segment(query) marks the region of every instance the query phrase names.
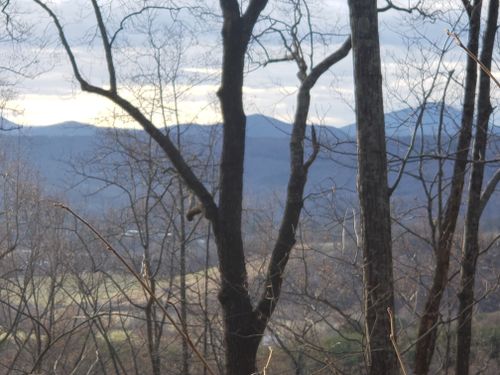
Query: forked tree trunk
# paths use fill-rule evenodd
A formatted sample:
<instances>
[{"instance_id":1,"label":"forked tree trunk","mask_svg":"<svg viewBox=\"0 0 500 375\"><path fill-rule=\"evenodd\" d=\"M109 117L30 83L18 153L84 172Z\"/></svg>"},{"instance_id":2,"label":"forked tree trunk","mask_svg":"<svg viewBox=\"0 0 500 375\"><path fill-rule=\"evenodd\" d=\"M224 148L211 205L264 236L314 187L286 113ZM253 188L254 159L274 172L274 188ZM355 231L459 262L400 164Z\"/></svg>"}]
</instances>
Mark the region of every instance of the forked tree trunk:
<instances>
[{"instance_id":1,"label":"forked tree trunk","mask_svg":"<svg viewBox=\"0 0 500 375\"><path fill-rule=\"evenodd\" d=\"M381 65L378 28L377 2L373 0L349 0L351 30L353 51L358 153L358 192L360 201L363 257L366 331L367 341L369 373L373 375L397 375L399 370L396 356L389 337L390 325L387 308L394 310L393 276L392 263L390 207L387 171Z\"/></svg>"},{"instance_id":2,"label":"forked tree trunk","mask_svg":"<svg viewBox=\"0 0 500 375\"><path fill-rule=\"evenodd\" d=\"M268 1L263 0L251 0L245 13L241 15L238 0L221 0L220 3L223 14L223 27L222 31L223 45L222 80L218 95L221 105L223 121L223 139L220 172L220 184L219 205L216 220L212 221L218 254L221 279L219 298L223 313L225 350L225 367L226 375L249 375L256 372L256 356L263 329L255 326L254 314L247 287L247 275L241 229L242 211L244 151L245 150L246 118L244 113L242 96L245 55L253 27L260 13Z\"/></svg>"},{"instance_id":3,"label":"forked tree trunk","mask_svg":"<svg viewBox=\"0 0 500 375\"><path fill-rule=\"evenodd\" d=\"M477 124L473 154L474 163L472 167L469 189L464 238L462 250L461 273L460 290L458 294L459 300L459 311L457 327L456 375L469 375L471 345L473 308L475 303L474 298L474 288L477 259L479 255L479 226L482 210L486 202L481 202L481 197L485 164L480 162L486 157L488 124L492 110L490 98L491 79L484 71L481 71L479 87ZM480 60L487 68L491 68L493 50L497 26L499 0L491 0L489 5L488 18L485 33L483 37L483 45Z\"/></svg>"},{"instance_id":4,"label":"forked tree trunk","mask_svg":"<svg viewBox=\"0 0 500 375\"><path fill-rule=\"evenodd\" d=\"M304 140L310 100L310 91L320 76L350 51L351 44L349 39L337 50L307 72L301 71L301 85L297 99L297 109L290 142L291 160L286 202L280 229L271 256L267 271L264 291L254 309L249 296L242 236L243 166L244 159L246 118L243 109L243 76L245 55L254 26L261 12L267 4L267 0L248 0L245 12L241 12L242 5L236 0L220 0L223 17L223 44L222 81L218 94L220 100L223 120L223 140L220 167L219 194L219 205L215 203L214 197L195 174L169 136L160 131L143 112L118 93L112 49L100 9L96 1L92 1L102 40L107 63L111 88L107 89L92 84L81 75L78 62L69 44L60 21L48 5L41 1L34 0L52 19L71 64L74 75L82 90L108 98L136 120L164 151L188 187L200 201L204 216L211 222L217 248L221 281L219 296L223 313L225 350L225 375L248 375L256 373L256 355L263 333L279 299L284 271L292 248L295 242L295 233L303 204L303 194L308 171L318 152L319 145L312 130L313 152L304 162Z\"/></svg>"},{"instance_id":5,"label":"forked tree trunk","mask_svg":"<svg viewBox=\"0 0 500 375\"><path fill-rule=\"evenodd\" d=\"M437 339L441 300L448 283L451 250L461 203L472 133L477 77L477 64L470 56L467 61L462 117L461 126L449 195L443 217L437 218L440 222L437 245L435 252L436 265L432 283L420 321L417 338L415 360L415 375L424 375L428 374L434 352ZM479 41L481 8L481 0L476 0L472 5L467 1L467 10L469 18L469 38L467 47L473 54L477 55Z\"/></svg>"},{"instance_id":6,"label":"forked tree trunk","mask_svg":"<svg viewBox=\"0 0 500 375\"><path fill-rule=\"evenodd\" d=\"M223 143L221 160L219 208L217 216L212 222L217 245L221 278L221 286L219 298L223 309L227 375L249 375L257 372L256 363L258 347L267 324L276 307L280 294L284 271L292 248L295 242L295 234L303 204L303 195L309 169L319 150L314 130L312 130L313 151L307 160L304 160L304 143L308 113L310 105L310 92L319 78L332 66L345 57L351 49L350 39L346 40L339 48L307 72L302 70L300 87L297 97L297 106L290 143L290 170L285 207L277 239L272 252L267 271L264 292L254 309L252 306L247 287L247 277L241 232L241 223L243 180L243 166L246 118L243 109L242 94L244 59L252 28L258 16L268 1L250 1L244 16L240 16L237 1L221 1L224 18L223 35L223 43L224 51L221 88L218 93L221 104L224 123Z\"/></svg>"}]
</instances>

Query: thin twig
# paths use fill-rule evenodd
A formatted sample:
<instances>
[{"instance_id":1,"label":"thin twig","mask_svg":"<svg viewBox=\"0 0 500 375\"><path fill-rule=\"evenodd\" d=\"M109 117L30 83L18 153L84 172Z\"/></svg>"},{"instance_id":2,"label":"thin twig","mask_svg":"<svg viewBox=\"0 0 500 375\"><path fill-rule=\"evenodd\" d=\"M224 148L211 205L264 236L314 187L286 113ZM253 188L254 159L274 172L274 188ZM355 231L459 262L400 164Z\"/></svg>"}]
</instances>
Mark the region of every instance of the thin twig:
<instances>
[{"instance_id":1,"label":"thin twig","mask_svg":"<svg viewBox=\"0 0 500 375\"><path fill-rule=\"evenodd\" d=\"M195 354L201 361L211 375L215 375L215 372L212 370L204 356L200 353L186 331L177 323L167 310L166 308L157 297L145 280L136 272L118 252L90 223L80 216L69 207L61 203L54 203L54 206L61 208L67 211L79 221L85 225L105 246L107 251L111 252L126 268L137 280L141 286L159 307L175 329L192 349ZM176 307L172 303L168 302L175 310L178 317L182 322L180 315Z\"/></svg>"},{"instance_id":2,"label":"thin twig","mask_svg":"<svg viewBox=\"0 0 500 375\"><path fill-rule=\"evenodd\" d=\"M395 330L394 317L392 311L390 307L388 307L387 310L390 320L390 339L392 343L399 362L402 371L404 375L407 375L406 369L403 361L397 344Z\"/></svg>"},{"instance_id":3,"label":"thin twig","mask_svg":"<svg viewBox=\"0 0 500 375\"><path fill-rule=\"evenodd\" d=\"M449 36L455 40L456 44L466 52L469 57L473 59L488 76L494 81L496 85L500 88L500 83L486 66L480 61L478 57L467 48L461 41L459 37L456 33L450 32L448 29L447 32L448 36Z\"/></svg>"},{"instance_id":4,"label":"thin twig","mask_svg":"<svg viewBox=\"0 0 500 375\"><path fill-rule=\"evenodd\" d=\"M269 351L269 354L265 365L262 372L264 374L262 375L266 375L266 372L270 364L272 358L273 352L272 347L268 347Z\"/></svg>"}]
</instances>

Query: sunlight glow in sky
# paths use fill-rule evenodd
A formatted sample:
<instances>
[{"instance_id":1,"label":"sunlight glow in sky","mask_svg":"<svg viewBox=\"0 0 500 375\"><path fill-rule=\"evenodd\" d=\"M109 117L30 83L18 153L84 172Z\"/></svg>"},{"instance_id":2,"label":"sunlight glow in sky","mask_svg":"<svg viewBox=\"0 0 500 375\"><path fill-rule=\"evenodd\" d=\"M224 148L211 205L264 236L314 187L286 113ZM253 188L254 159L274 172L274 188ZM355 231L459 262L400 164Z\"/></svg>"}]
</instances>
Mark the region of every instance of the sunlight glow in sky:
<instances>
[{"instance_id":1,"label":"sunlight glow in sky","mask_svg":"<svg viewBox=\"0 0 500 375\"><path fill-rule=\"evenodd\" d=\"M177 90L183 93L177 103L180 122L212 123L220 121L217 96L221 56L219 22L215 20L208 30L191 37L182 36L179 40L163 36L164 49L161 56L154 55L154 49L144 44L148 39L143 30L124 30L121 35L126 35L114 52L118 78L127 77L126 85L120 85L119 92L137 105L161 128L164 121L157 104L158 89L149 83L156 70L150 65L157 57L172 64L176 57L175 48L182 50L182 58L176 74L180 74L181 78L177 84ZM7 105L21 111L17 113L5 111L7 119L23 125L45 125L69 121L76 121L98 125L132 126L107 99L95 95L82 93L72 76L68 59L60 47L56 33L49 20L44 18L39 8L32 8L32 1L22 0L17 4L25 5L42 18L36 20L39 31L47 35L47 45L39 57L46 68L32 80L26 79L17 88L18 96ZM293 63L288 62L257 67L251 65L245 80L245 110L247 114L259 113L290 122L294 116L298 80L296 75L297 69ZM97 86L106 86L106 67L92 12L82 13L88 3L82 0L50 2L62 20L83 75ZM354 123L353 102L352 59L350 54L321 78L313 89L309 119L311 123L339 126ZM389 84L385 89L390 99L393 91L400 90L404 98L404 83L397 76L402 67L393 61L408 52L399 34L404 32L399 26L403 18L402 14L391 11L380 15L381 44L386 77ZM336 43L326 48L320 46L314 52L316 64L321 57L332 52L345 38L348 27L347 7L345 1L330 0L312 2L316 7L315 19L324 35L332 34ZM434 25L429 29L430 37L440 40L446 39L443 25ZM123 9L117 8L111 12L108 29L116 30L122 16L115 14ZM167 98L163 102L167 110L167 123L174 124L175 116L171 113L175 102ZM154 20L164 22L153 31L161 36L166 23L163 14ZM252 60L262 62L263 54L252 50L251 54ZM164 64L162 74L166 77L173 74L172 67ZM410 74L409 80L421 79ZM132 12L128 8L123 10L124 14ZM134 2L126 3L133 7Z\"/></svg>"}]
</instances>

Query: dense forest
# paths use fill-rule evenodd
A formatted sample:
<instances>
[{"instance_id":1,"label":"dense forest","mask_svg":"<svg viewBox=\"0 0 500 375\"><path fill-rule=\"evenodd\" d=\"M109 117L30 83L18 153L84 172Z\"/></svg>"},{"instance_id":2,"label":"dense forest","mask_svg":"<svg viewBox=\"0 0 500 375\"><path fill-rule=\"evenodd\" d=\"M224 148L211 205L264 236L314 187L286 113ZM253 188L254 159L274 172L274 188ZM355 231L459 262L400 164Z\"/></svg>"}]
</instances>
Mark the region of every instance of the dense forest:
<instances>
[{"instance_id":1,"label":"dense forest","mask_svg":"<svg viewBox=\"0 0 500 375\"><path fill-rule=\"evenodd\" d=\"M498 24L499 1L249 0L192 1L156 0L82 0L74 1L0 0L0 107L0 374L224 374L228 375L277 374L416 374L500 374L500 206L497 186L500 178L498 111L500 82ZM29 114L30 102L44 91L55 101L69 95L81 101L79 110L63 124L43 126L21 120ZM76 122L80 113L91 113L96 102L108 106L93 121L97 126ZM345 111L355 119L351 125L330 123ZM58 81L70 82L65 92Z\"/></svg>"}]
</instances>

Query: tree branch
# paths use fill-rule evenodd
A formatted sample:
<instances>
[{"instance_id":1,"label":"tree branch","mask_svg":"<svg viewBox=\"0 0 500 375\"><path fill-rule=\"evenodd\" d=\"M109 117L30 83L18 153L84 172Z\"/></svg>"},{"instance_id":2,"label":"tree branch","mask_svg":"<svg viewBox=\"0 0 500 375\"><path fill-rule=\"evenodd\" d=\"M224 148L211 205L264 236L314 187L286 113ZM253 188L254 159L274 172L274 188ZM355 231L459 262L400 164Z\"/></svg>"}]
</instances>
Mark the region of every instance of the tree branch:
<instances>
[{"instance_id":1,"label":"tree branch","mask_svg":"<svg viewBox=\"0 0 500 375\"><path fill-rule=\"evenodd\" d=\"M61 42L70 61L75 76L81 87L82 91L96 94L107 98L120 107L142 126L145 131L157 142L167 155L172 163L183 179L188 187L198 198L204 207L205 213L205 217L213 222L215 228L217 226L217 207L212 196L203 184L188 165L179 151L168 136L164 134L136 107L131 103L116 93L116 78L110 77L110 82L114 81L115 89L108 90L92 85L81 74L76 59L67 39L63 28L58 18L55 14L46 4L39 0L33 0L42 8L43 8L52 19L58 31ZM114 67L112 59L107 61L112 65L112 72L114 72ZM107 44L109 47L109 40Z\"/></svg>"},{"instance_id":2,"label":"tree branch","mask_svg":"<svg viewBox=\"0 0 500 375\"><path fill-rule=\"evenodd\" d=\"M187 9L201 9L198 7L176 7L156 6L144 6L139 10L131 13L127 15L121 20L118 29L114 33L110 40L110 44L112 46L118 35L124 28L127 21L132 18L140 15L146 11L151 10L163 10L170 11L170 13L179 11Z\"/></svg>"},{"instance_id":3,"label":"tree branch","mask_svg":"<svg viewBox=\"0 0 500 375\"><path fill-rule=\"evenodd\" d=\"M480 202L480 215L481 215L488 202L495 190L497 186L500 181L500 169L498 169L493 176L488 182L485 188L485 189L481 195Z\"/></svg>"},{"instance_id":4,"label":"tree branch","mask_svg":"<svg viewBox=\"0 0 500 375\"><path fill-rule=\"evenodd\" d=\"M92 3L94 10L97 22L100 32L102 40L105 53L108 71L110 82L110 92L117 93L116 75L112 55L112 51L110 42L108 37L106 28L103 20L101 11L98 4L96 0L92 0Z\"/></svg>"},{"instance_id":5,"label":"tree branch","mask_svg":"<svg viewBox=\"0 0 500 375\"><path fill-rule=\"evenodd\" d=\"M351 41L349 37L339 49L326 58L316 66L312 68L310 73L301 79L301 85L297 97L297 104L290 144L290 175L287 187L287 196L283 215L278 235L267 271L264 291L254 311L258 322L265 327L275 308L281 293L283 274L291 251L296 241L296 232L303 205L303 198L307 177L308 170L314 161L319 151L319 143L317 142L316 131L312 127L312 136L313 150L308 160L304 162L304 145L305 133L310 104L310 92L317 81L328 69L347 55L351 48Z\"/></svg>"},{"instance_id":6,"label":"tree branch","mask_svg":"<svg viewBox=\"0 0 500 375\"><path fill-rule=\"evenodd\" d=\"M462 0L462 5L463 3L464 8L467 13L469 17L471 16L473 7L472 6L469 0Z\"/></svg>"},{"instance_id":7,"label":"tree branch","mask_svg":"<svg viewBox=\"0 0 500 375\"><path fill-rule=\"evenodd\" d=\"M399 11L405 12L411 14L414 12L416 12L425 17L430 17L433 15L428 13L421 9L420 5L422 4L422 1L418 1L417 4L411 7L401 7L395 4L390 0L386 0L386 6L385 6L376 10L380 13L385 12L392 9Z\"/></svg>"},{"instance_id":8,"label":"tree branch","mask_svg":"<svg viewBox=\"0 0 500 375\"><path fill-rule=\"evenodd\" d=\"M39 0L32 0L37 4L46 11L49 16L53 21L58 31L61 42L68 56L75 77L81 86L87 83L80 73L75 57L65 35L64 30L58 18L55 14L46 4Z\"/></svg>"},{"instance_id":9,"label":"tree branch","mask_svg":"<svg viewBox=\"0 0 500 375\"><path fill-rule=\"evenodd\" d=\"M107 97L125 111L142 126L145 131L157 142L164 151L188 187L198 198L203 205L205 217L211 221L217 228L218 220L218 210L213 197L186 162L177 148L173 143L168 135L163 134L152 122L145 117L140 110L125 99L116 94L105 91L100 95Z\"/></svg>"},{"instance_id":10,"label":"tree branch","mask_svg":"<svg viewBox=\"0 0 500 375\"><path fill-rule=\"evenodd\" d=\"M312 88L315 84L318 79L330 68L338 62L347 56L350 51L352 47L350 35L339 48L334 52L328 56L318 64L312 68L310 72L304 81L303 85Z\"/></svg>"},{"instance_id":11,"label":"tree branch","mask_svg":"<svg viewBox=\"0 0 500 375\"><path fill-rule=\"evenodd\" d=\"M449 36L455 40L456 44L466 52L468 56L474 60L480 67L484 72L486 74L493 80L496 85L500 88L500 82L492 73L490 69L483 64L479 58L462 43L459 37L456 33L450 32L448 29L447 32L448 36Z\"/></svg>"},{"instance_id":12,"label":"tree branch","mask_svg":"<svg viewBox=\"0 0 500 375\"><path fill-rule=\"evenodd\" d=\"M181 319L179 312L174 304L169 303L174 309L179 320L181 320L181 324L179 325L168 311L164 304L160 301L154 292L145 280L136 272L110 243L102 235L98 230L93 227L90 223L80 216L69 207L61 203L56 203L54 205L68 212L92 232L104 245L107 251L111 252L139 283L143 289L159 307L180 336L181 336L200 360L211 375L215 375L215 372L211 368L204 356L200 353L186 331L182 328L184 324Z\"/></svg>"},{"instance_id":13,"label":"tree branch","mask_svg":"<svg viewBox=\"0 0 500 375\"><path fill-rule=\"evenodd\" d=\"M240 17L240 10L239 5L237 0L220 0L220 7L223 13L224 18L225 17L238 18Z\"/></svg>"},{"instance_id":14,"label":"tree branch","mask_svg":"<svg viewBox=\"0 0 500 375\"><path fill-rule=\"evenodd\" d=\"M311 133L312 149L312 153L304 164L304 170L307 172L309 168L315 160L320 150L320 144L317 139L316 131L314 125L311 125Z\"/></svg>"},{"instance_id":15,"label":"tree branch","mask_svg":"<svg viewBox=\"0 0 500 375\"><path fill-rule=\"evenodd\" d=\"M267 4L269 0L251 0L243 16L244 28L249 37L252 30L259 16Z\"/></svg>"}]
</instances>

